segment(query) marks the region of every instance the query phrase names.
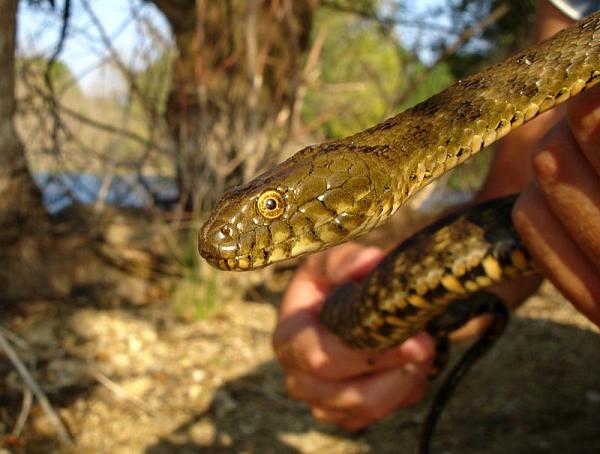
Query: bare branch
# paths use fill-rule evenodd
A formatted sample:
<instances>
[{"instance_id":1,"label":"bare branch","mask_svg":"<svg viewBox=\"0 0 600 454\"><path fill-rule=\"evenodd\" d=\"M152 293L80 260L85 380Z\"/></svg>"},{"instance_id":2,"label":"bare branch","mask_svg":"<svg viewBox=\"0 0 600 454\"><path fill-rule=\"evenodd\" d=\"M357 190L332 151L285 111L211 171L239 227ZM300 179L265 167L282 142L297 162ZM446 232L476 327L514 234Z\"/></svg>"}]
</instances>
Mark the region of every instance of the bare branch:
<instances>
[{"instance_id":1,"label":"bare branch","mask_svg":"<svg viewBox=\"0 0 600 454\"><path fill-rule=\"evenodd\" d=\"M60 418L54 410L45 394L28 371L26 367L20 359L16 352L10 345L0 330L0 348L2 348L24 382L35 396L49 421L55 429L60 440L64 445L72 448L74 444L73 440Z\"/></svg>"},{"instance_id":2,"label":"bare branch","mask_svg":"<svg viewBox=\"0 0 600 454\"><path fill-rule=\"evenodd\" d=\"M509 5L503 3L500 5L484 18L480 21L472 26L465 29L461 32L456 40L442 51L433 64L429 65L429 67L418 76L414 78L400 96L394 101L393 105L398 106L402 105L412 93L417 86L429 77L434 68L458 51L472 37L497 21L507 13L510 9Z\"/></svg>"}]
</instances>

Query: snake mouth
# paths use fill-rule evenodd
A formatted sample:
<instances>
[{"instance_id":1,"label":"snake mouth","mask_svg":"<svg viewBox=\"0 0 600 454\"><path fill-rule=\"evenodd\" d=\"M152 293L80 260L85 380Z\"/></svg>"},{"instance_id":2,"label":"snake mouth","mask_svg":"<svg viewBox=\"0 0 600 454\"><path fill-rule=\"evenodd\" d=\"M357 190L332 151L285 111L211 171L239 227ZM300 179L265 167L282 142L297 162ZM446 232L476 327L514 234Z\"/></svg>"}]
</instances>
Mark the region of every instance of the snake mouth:
<instances>
[{"instance_id":1,"label":"snake mouth","mask_svg":"<svg viewBox=\"0 0 600 454\"><path fill-rule=\"evenodd\" d=\"M289 238L279 242L266 245L259 247L255 244L249 249L242 248L238 241L234 241L224 244L217 244L199 239L199 251L201 256L212 266L225 271L246 271L260 269L277 262L288 260L318 250L321 244L313 241L304 242L308 237L304 237L299 238ZM295 250L296 245L301 245L304 244L302 249Z\"/></svg>"},{"instance_id":2,"label":"snake mouth","mask_svg":"<svg viewBox=\"0 0 600 454\"><path fill-rule=\"evenodd\" d=\"M209 256L200 254L211 266L224 271L244 271L255 270L264 267L271 263L267 262L261 264L253 263L249 254L237 255L230 258L225 258L218 255Z\"/></svg>"},{"instance_id":3,"label":"snake mouth","mask_svg":"<svg viewBox=\"0 0 600 454\"><path fill-rule=\"evenodd\" d=\"M200 234L198 244L198 250L201 257L203 258L212 266L222 270L237 270L242 256L237 254L238 246L234 241L232 244L223 244L225 245L210 243L212 242L204 240Z\"/></svg>"},{"instance_id":4,"label":"snake mouth","mask_svg":"<svg viewBox=\"0 0 600 454\"><path fill-rule=\"evenodd\" d=\"M213 267L223 271L230 271L233 269L228 266L228 260L216 257L209 257L203 256L203 257L209 265L213 266Z\"/></svg>"},{"instance_id":5,"label":"snake mouth","mask_svg":"<svg viewBox=\"0 0 600 454\"><path fill-rule=\"evenodd\" d=\"M199 233L198 242L198 249L200 256L206 260L210 265L221 270L228 271L244 271L259 268L268 264L268 262L263 263L258 263L252 259L251 253L241 253L241 248L238 240L234 239L223 243L216 241L212 241L209 229L206 225Z\"/></svg>"}]
</instances>

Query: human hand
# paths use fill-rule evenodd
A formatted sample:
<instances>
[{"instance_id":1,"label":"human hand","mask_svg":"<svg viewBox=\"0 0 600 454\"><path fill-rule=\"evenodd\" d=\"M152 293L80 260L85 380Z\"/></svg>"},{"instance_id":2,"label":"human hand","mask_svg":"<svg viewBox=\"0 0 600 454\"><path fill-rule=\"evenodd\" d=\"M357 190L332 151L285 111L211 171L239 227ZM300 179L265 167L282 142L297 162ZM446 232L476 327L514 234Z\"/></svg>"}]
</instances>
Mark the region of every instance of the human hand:
<instances>
[{"instance_id":1,"label":"human hand","mask_svg":"<svg viewBox=\"0 0 600 454\"><path fill-rule=\"evenodd\" d=\"M554 127L535 148L532 159L534 178L519 197L513 212L513 221L523 240L538 265L550 281L585 315L600 327L600 86L569 101L566 118Z\"/></svg>"},{"instance_id":2,"label":"human hand","mask_svg":"<svg viewBox=\"0 0 600 454\"><path fill-rule=\"evenodd\" d=\"M334 423L348 430L358 430L404 406L420 401L428 382L428 377L435 351L435 342L429 334L422 333L383 353L376 353L354 350L346 346L319 323L319 311L326 296L335 286L352 279L358 279L370 271L383 256L383 252L376 248L350 243L320 254L309 257L296 274L285 294L273 340L274 350L286 373L286 384L291 397L308 402L315 418L321 422Z\"/></svg>"}]
</instances>

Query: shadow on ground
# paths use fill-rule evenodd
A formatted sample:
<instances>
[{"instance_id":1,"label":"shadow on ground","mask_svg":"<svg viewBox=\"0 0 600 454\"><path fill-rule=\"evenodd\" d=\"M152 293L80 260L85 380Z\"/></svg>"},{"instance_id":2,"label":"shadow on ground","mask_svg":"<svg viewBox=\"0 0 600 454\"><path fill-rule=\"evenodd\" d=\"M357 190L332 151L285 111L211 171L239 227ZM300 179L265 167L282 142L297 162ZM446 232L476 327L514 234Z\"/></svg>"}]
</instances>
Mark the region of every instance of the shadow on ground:
<instances>
[{"instance_id":1,"label":"shadow on ground","mask_svg":"<svg viewBox=\"0 0 600 454\"><path fill-rule=\"evenodd\" d=\"M451 400L434 438L433 452L480 453L600 453L600 335L591 331L544 320L515 317L495 349L472 370ZM313 422L307 407L286 397L281 369L272 361L261 364L250 373L224 383L216 392L208 409L196 414L146 450L146 454L208 452L295 453L323 452L334 453L372 452L377 453L415 452L421 422L427 409L427 402L417 407L402 411L359 434L351 435Z\"/></svg>"}]
</instances>

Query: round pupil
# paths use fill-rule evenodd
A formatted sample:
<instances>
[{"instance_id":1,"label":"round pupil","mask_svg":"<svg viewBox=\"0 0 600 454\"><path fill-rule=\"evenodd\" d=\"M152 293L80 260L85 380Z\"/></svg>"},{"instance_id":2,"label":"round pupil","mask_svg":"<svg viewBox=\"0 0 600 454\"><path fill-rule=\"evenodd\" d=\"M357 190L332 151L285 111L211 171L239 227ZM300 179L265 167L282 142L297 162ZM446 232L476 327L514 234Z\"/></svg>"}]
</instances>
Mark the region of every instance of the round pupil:
<instances>
[{"instance_id":1,"label":"round pupil","mask_svg":"<svg viewBox=\"0 0 600 454\"><path fill-rule=\"evenodd\" d=\"M265 201L265 205L267 209L272 210L273 210L277 207L277 203L275 199L271 198L270 198Z\"/></svg>"}]
</instances>

